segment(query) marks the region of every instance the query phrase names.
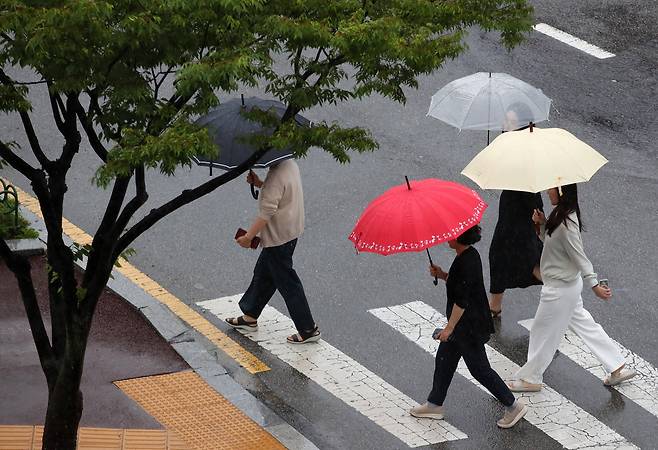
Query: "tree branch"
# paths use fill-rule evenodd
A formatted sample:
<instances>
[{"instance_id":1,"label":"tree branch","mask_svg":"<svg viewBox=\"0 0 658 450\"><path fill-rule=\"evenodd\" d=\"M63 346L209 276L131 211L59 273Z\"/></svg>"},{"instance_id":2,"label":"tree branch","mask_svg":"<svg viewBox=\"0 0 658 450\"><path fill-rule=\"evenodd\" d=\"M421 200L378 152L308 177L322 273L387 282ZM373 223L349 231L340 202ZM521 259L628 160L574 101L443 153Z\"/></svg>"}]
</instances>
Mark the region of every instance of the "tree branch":
<instances>
[{"instance_id":1,"label":"tree branch","mask_svg":"<svg viewBox=\"0 0 658 450\"><path fill-rule=\"evenodd\" d=\"M33 182L37 181L39 177L43 175L43 172L33 167L15 154L4 142L0 142L0 157L9 163L10 166L17 170L28 179Z\"/></svg>"},{"instance_id":2,"label":"tree branch","mask_svg":"<svg viewBox=\"0 0 658 450\"><path fill-rule=\"evenodd\" d=\"M103 272L98 268L104 265L111 267L114 261L103 261L112 255L111 245L113 242L110 235L122 207L131 178L131 177L116 178L111 195L102 220L94 236L92 243L92 250L88 256L87 269L84 274L82 285L83 288L88 288L92 282L92 280L98 276L99 272Z\"/></svg>"},{"instance_id":3,"label":"tree branch","mask_svg":"<svg viewBox=\"0 0 658 450\"><path fill-rule=\"evenodd\" d=\"M25 82L15 81L11 82L15 85L27 86L30 85L46 84L49 82L46 80L38 80L40 81Z\"/></svg>"},{"instance_id":4,"label":"tree branch","mask_svg":"<svg viewBox=\"0 0 658 450\"><path fill-rule=\"evenodd\" d=\"M105 236L113 227L121 210L131 178L132 177L122 177L116 179L110 199L103 218L95 235L95 236Z\"/></svg>"},{"instance_id":5,"label":"tree branch","mask_svg":"<svg viewBox=\"0 0 658 450\"><path fill-rule=\"evenodd\" d=\"M51 92L49 83L49 96L54 119L57 127L62 134L66 134L63 118L62 120L63 104L61 98L58 93Z\"/></svg>"},{"instance_id":6,"label":"tree branch","mask_svg":"<svg viewBox=\"0 0 658 450\"><path fill-rule=\"evenodd\" d=\"M35 156L44 169L48 170L51 162L44 154L41 147L37 136L28 113L25 111L18 111L31 148ZM13 81L4 71L0 70L0 82L5 85L9 86L13 85Z\"/></svg>"},{"instance_id":7,"label":"tree branch","mask_svg":"<svg viewBox=\"0 0 658 450\"><path fill-rule=\"evenodd\" d=\"M97 92L95 90L85 91L89 97L90 101L90 107L87 116L89 116L89 112L93 112L99 118L103 116L100 106ZM121 141L120 140L120 134L113 131L104 124L102 120L98 120L107 141L111 139L117 142Z\"/></svg>"},{"instance_id":8,"label":"tree branch","mask_svg":"<svg viewBox=\"0 0 658 450\"><path fill-rule=\"evenodd\" d=\"M101 141L97 134L92 122L89 118L82 105L76 97L74 104L75 111L93 150L103 162L107 162L108 151Z\"/></svg>"},{"instance_id":9,"label":"tree branch","mask_svg":"<svg viewBox=\"0 0 658 450\"><path fill-rule=\"evenodd\" d=\"M60 170L58 176L63 177L63 181L65 181L66 174L71 165L73 159L79 150L81 138L78 128L77 130L75 104L80 102L77 99L78 94L74 93L67 94L66 107L64 111L64 130L63 134L65 138L65 144L61 156L56 162Z\"/></svg>"},{"instance_id":10,"label":"tree branch","mask_svg":"<svg viewBox=\"0 0 658 450\"><path fill-rule=\"evenodd\" d=\"M148 194L146 190L145 179L145 171L143 165L135 170L135 176L136 194L134 198L129 201L116 222L111 233L110 240L112 242L118 240L130 220L136 212L148 199Z\"/></svg>"},{"instance_id":11,"label":"tree branch","mask_svg":"<svg viewBox=\"0 0 658 450\"><path fill-rule=\"evenodd\" d=\"M115 249L113 259L118 258L123 251L139 236L154 225L163 218L185 205L213 191L224 184L236 178L245 172L264 154L270 149L264 148L255 152L246 160L237 167L191 190L185 190L176 197L159 207L150 211L147 215L135 224L119 238L117 245Z\"/></svg>"},{"instance_id":12,"label":"tree branch","mask_svg":"<svg viewBox=\"0 0 658 450\"><path fill-rule=\"evenodd\" d=\"M42 368L49 382L54 375L54 356L39 307L31 275L31 266L29 262L25 257L18 255L11 251L8 245L4 239L0 239L0 257L5 260L7 266L14 274L19 286L23 303Z\"/></svg>"}]
</instances>

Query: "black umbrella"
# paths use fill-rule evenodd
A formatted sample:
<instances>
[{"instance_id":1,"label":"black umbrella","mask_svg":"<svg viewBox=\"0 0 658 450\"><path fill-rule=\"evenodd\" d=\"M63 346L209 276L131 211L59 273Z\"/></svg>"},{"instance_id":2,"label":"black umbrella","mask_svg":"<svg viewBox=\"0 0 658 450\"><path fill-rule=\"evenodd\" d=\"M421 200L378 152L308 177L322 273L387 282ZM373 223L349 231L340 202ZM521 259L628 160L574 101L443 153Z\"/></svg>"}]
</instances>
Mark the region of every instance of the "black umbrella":
<instances>
[{"instance_id":1,"label":"black umbrella","mask_svg":"<svg viewBox=\"0 0 658 450\"><path fill-rule=\"evenodd\" d=\"M242 113L257 108L262 111L275 113L279 118L283 116L287 108L284 104L278 101L262 99L254 97L244 99L242 95L242 99L232 99L211 110L205 115L196 120L195 124L207 127L214 142L220 149L219 155L213 159L202 156L193 157L198 165L209 167L211 176L213 167L228 170L236 168L253 154L258 149L244 140L251 135L270 135L274 130L270 128L264 128L261 123L245 118ZM272 149L265 153L252 167L257 168L266 168L273 164L294 157L291 149ZM294 119L299 126L310 126L310 121L298 114ZM254 199L259 197L252 184L251 188Z\"/></svg>"}]
</instances>

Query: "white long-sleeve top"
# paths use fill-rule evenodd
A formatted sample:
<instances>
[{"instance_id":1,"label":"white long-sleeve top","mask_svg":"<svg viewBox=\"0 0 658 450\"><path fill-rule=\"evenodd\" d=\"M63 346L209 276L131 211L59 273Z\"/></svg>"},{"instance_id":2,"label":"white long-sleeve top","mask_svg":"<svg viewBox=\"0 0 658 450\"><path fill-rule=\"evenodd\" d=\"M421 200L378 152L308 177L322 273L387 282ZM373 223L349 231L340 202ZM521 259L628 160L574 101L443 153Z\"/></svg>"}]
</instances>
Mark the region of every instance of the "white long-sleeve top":
<instances>
[{"instance_id":1,"label":"white long-sleeve top","mask_svg":"<svg viewBox=\"0 0 658 450\"><path fill-rule=\"evenodd\" d=\"M585 285L591 288L598 284L597 275L594 271L592 264L584 252L577 214L574 212L569 215L566 224L561 223L549 237L544 224L541 228L541 239L545 242L540 262L540 267L543 283L548 286L557 287L563 287L572 283L582 276Z\"/></svg>"}]
</instances>

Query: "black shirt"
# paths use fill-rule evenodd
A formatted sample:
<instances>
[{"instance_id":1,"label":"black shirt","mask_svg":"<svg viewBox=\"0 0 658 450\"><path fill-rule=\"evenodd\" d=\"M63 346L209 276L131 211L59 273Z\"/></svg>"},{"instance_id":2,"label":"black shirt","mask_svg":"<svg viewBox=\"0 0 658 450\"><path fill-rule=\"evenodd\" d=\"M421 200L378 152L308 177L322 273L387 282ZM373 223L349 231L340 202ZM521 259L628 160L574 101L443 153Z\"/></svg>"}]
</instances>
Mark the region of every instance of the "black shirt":
<instances>
[{"instance_id":1,"label":"black shirt","mask_svg":"<svg viewBox=\"0 0 658 450\"><path fill-rule=\"evenodd\" d=\"M494 329L483 279L481 259L477 250L471 246L456 256L450 268L446 284L447 292L447 304L446 315L449 319L452 312L453 305L456 304L465 310L453 333L456 339L469 339L481 342L488 341L490 334L494 333Z\"/></svg>"}]
</instances>

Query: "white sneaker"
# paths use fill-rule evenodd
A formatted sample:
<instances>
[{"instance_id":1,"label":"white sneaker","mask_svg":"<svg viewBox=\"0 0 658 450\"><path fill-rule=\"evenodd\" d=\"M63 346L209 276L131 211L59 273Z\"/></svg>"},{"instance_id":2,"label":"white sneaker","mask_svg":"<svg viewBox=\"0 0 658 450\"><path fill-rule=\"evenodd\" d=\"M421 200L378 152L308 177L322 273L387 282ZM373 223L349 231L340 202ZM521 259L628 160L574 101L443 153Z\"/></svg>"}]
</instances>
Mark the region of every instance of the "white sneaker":
<instances>
[{"instance_id":1,"label":"white sneaker","mask_svg":"<svg viewBox=\"0 0 658 450\"><path fill-rule=\"evenodd\" d=\"M611 374L606 377L603 382L605 386L613 386L617 385L634 377L638 374L634 369L628 369L624 368L616 375Z\"/></svg>"},{"instance_id":2,"label":"white sneaker","mask_svg":"<svg viewBox=\"0 0 658 450\"><path fill-rule=\"evenodd\" d=\"M429 418L433 419L440 420L444 418L444 406L438 406L430 405L426 402L411 409L410 412L411 415L418 418Z\"/></svg>"}]
</instances>

